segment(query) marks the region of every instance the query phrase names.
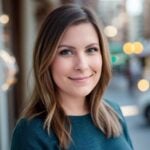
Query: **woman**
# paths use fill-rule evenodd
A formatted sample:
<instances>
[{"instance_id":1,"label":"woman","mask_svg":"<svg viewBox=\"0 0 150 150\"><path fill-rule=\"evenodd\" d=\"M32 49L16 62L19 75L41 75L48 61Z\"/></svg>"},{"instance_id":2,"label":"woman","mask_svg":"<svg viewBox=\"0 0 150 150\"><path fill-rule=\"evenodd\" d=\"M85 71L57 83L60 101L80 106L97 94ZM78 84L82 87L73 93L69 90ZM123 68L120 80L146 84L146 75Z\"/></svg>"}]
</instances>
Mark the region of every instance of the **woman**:
<instances>
[{"instance_id":1,"label":"woman","mask_svg":"<svg viewBox=\"0 0 150 150\"><path fill-rule=\"evenodd\" d=\"M31 100L25 110L14 131L12 141L11 150L28 150L32 149L39 150L101 150L132 150L133 148L128 133L125 121L118 105L103 99L103 95L111 77L111 69L109 59L109 53L101 29L97 20L90 10L76 5L65 5L56 9L50 13L44 22L39 33L36 43L33 58L34 62L33 67L34 68L35 84L33 95Z\"/></svg>"}]
</instances>

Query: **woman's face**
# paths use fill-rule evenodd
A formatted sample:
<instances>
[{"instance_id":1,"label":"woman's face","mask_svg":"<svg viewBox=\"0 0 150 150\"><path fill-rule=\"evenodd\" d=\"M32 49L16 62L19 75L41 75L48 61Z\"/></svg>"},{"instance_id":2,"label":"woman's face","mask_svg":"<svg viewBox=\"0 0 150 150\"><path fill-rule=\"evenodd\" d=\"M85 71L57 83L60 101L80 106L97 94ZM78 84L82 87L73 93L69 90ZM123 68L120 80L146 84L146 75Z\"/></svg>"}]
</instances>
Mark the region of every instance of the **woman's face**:
<instances>
[{"instance_id":1,"label":"woman's face","mask_svg":"<svg viewBox=\"0 0 150 150\"><path fill-rule=\"evenodd\" d=\"M84 98L91 92L98 82L100 78L101 75L102 61L98 36L92 24L88 23L82 23L77 25L73 25L65 32L63 37L59 44L57 49L57 53L51 66L51 69L52 77L54 81L57 86L59 95L61 99L70 98Z\"/></svg>"}]
</instances>

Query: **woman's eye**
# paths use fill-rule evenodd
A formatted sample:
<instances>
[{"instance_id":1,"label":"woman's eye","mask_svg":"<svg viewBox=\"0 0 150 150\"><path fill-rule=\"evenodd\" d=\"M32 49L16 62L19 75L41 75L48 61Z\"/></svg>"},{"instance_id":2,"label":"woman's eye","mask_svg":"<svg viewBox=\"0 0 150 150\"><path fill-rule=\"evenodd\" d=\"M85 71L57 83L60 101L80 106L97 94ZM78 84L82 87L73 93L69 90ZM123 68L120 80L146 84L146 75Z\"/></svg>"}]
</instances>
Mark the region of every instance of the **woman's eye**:
<instances>
[{"instance_id":1,"label":"woman's eye","mask_svg":"<svg viewBox=\"0 0 150 150\"><path fill-rule=\"evenodd\" d=\"M73 54L71 50L67 49L63 49L65 50L61 50L59 53L59 54L64 56L71 55Z\"/></svg>"},{"instance_id":2,"label":"woman's eye","mask_svg":"<svg viewBox=\"0 0 150 150\"><path fill-rule=\"evenodd\" d=\"M87 51L87 53L92 54L98 51L98 48L88 48Z\"/></svg>"}]
</instances>

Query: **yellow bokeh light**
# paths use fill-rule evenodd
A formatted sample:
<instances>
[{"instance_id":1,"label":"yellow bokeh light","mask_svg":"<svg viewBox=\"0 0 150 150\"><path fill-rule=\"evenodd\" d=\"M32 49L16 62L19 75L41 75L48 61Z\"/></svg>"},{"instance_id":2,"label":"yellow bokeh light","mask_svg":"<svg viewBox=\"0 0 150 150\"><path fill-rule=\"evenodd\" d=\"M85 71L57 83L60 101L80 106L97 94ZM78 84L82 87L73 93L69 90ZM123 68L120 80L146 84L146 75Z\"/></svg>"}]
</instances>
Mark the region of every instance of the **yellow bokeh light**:
<instances>
[{"instance_id":1,"label":"yellow bokeh light","mask_svg":"<svg viewBox=\"0 0 150 150\"><path fill-rule=\"evenodd\" d=\"M134 45L132 43L128 42L129 43L125 43L123 47L123 49L124 53L129 55L133 53L134 51Z\"/></svg>"},{"instance_id":2,"label":"yellow bokeh light","mask_svg":"<svg viewBox=\"0 0 150 150\"><path fill-rule=\"evenodd\" d=\"M0 23L5 24L7 24L9 21L9 16L5 14L4 14L0 16Z\"/></svg>"},{"instance_id":3,"label":"yellow bokeh light","mask_svg":"<svg viewBox=\"0 0 150 150\"><path fill-rule=\"evenodd\" d=\"M144 48L142 43L138 42L134 42L133 45L134 43L134 52L135 54L139 54L143 52Z\"/></svg>"},{"instance_id":4,"label":"yellow bokeh light","mask_svg":"<svg viewBox=\"0 0 150 150\"><path fill-rule=\"evenodd\" d=\"M124 44L123 49L124 53L129 55L134 54L141 54L143 52L144 48L142 43L140 42L136 42L130 43L132 42L128 42Z\"/></svg>"},{"instance_id":5,"label":"yellow bokeh light","mask_svg":"<svg viewBox=\"0 0 150 150\"><path fill-rule=\"evenodd\" d=\"M143 92L148 90L150 86L150 85L149 81L145 79L141 79L140 82L139 80L137 85L139 90Z\"/></svg>"}]
</instances>

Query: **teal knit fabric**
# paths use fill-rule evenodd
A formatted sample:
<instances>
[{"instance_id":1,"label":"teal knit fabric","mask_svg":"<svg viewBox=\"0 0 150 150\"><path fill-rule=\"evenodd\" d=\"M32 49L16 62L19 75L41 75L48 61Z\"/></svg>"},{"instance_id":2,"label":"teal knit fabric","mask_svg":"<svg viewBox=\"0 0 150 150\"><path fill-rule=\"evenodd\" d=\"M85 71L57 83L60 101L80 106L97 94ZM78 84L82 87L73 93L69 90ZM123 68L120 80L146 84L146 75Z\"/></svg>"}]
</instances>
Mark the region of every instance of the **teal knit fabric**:
<instances>
[{"instance_id":1,"label":"teal knit fabric","mask_svg":"<svg viewBox=\"0 0 150 150\"><path fill-rule=\"evenodd\" d=\"M130 139L125 121L123 116L118 105L115 104L111 102L108 103L118 112L123 128L123 132L119 137L113 138L107 138L99 129L95 127L92 121L90 114L85 115L81 116L69 116L71 122L72 128L71 136L72 136L73 141L70 145L68 149L69 150L133 150L132 144ZM20 120L17 124L12 137L11 150L60 150L60 149L58 145L58 141L54 133L52 131L50 135L47 134L46 130L43 129L43 122L42 118L38 117L37 117L29 121L29 120L25 119L25 118Z\"/></svg>"}]
</instances>

